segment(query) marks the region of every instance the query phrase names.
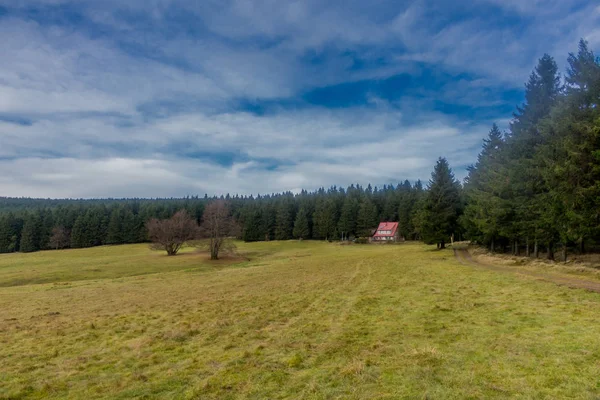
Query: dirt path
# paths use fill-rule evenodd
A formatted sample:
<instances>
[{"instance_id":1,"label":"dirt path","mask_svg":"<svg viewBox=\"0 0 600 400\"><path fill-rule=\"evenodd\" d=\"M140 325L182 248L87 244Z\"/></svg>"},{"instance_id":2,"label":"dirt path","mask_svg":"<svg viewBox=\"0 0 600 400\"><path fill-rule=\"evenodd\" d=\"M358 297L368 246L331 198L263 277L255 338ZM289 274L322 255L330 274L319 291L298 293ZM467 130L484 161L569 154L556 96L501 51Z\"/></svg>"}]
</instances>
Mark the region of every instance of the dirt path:
<instances>
[{"instance_id":1,"label":"dirt path","mask_svg":"<svg viewBox=\"0 0 600 400\"><path fill-rule=\"evenodd\" d=\"M555 274L531 271L481 262L472 258L472 257L468 250L464 249L455 249L454 252L458 261L465 265L478 267L494 271L528 276L540 280L551 282L561 286L566 286L572 288L577 288L600 293L600 282L588 280L580 278L562 276Z\"/></svg>"}]
</instances>

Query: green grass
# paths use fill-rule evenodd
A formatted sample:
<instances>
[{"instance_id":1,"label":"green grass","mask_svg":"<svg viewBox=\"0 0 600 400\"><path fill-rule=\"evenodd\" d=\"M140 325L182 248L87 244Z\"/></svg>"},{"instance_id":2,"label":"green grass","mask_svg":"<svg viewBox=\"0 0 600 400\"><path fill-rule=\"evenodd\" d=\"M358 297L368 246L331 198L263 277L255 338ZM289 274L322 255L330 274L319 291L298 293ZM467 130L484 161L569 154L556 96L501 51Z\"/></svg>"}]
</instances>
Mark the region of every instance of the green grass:
<instances>
[{"instance_id":1,"label":"green grass","mask_svg":"<svg viewBox=\"0 0 600 400\"><path fill-rule=\"evenodd\" d=\"M600 294L574 290L524 277L471 268L457 263L450 251L436 251L419 243L392 246L342 245L314 242L276 242L239 245L250 261L227 261L214 265L199 253L167 258L137 245L0 257L0 398L146 398L221 399L249 398L366 399L426 398L430 399L497 398L549 399L566 398L597 399L600 395L600 326L598 320Z\"/></svg>"},{"instance_id":2,"label":"green grass","mask_svg":"<svg viewBox=\"0 0 600 400\"><path fill-rule=\"evenodd\" d=\"M24 254L0 254L0 287L7 286L16 286L32 284L62 282L114 278L163 272L169 272L186 269L203 270L213 270L224 263L211 263L205 253L197 253L194 248L184 248L178 257L167 257L165 252L150 251L148 244L139 244L123 246L106 246L87 249L76 249L40 252Z\"/></svg>"}]
</instances>

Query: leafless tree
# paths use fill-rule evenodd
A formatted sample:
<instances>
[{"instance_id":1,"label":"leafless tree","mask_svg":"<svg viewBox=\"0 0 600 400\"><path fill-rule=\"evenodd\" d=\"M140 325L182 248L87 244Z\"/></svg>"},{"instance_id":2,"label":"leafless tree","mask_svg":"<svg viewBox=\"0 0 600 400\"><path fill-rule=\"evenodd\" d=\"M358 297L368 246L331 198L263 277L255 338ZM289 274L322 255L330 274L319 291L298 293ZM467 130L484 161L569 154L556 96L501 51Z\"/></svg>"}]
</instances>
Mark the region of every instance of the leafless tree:
<instances>
[{"instance_id":1,"label":"leafless tree","mask_svg":"<svg viewBox=\"0 0 600 400\"><path fill-rule=\"evenodd\" d=\"M227 239L238 234L239 229L237 224L230 214L230 210L226 202L222 200L216 200L207 205L204 211L200 230L202 238L205 238L211 255L211 260L217 260L221 251L233 251L235 245Z\"/></svg>"},{"instance_id":2,"label":"leafless tree","mask_svg":"<svg viewBox=\"0 0 600 400\"><path fill-rule=\"evenodd\" d=\"M148 231L148 238L152 241L151 248L157 250L165 250L169 256L176 255L185 243L197 238L198 234L198 226L196 221L184 210L180 210L169 219L162 220L152 219L145 224Z\"/></svg>"},{"instance_id":3,"label":"leafless tree","mask_svg":"<svg viewBox=\"0 0 600 400\"><path fill-rule=\"evenodd\" d=\"M49 242L49 246L54 249L62 249L68 247L70 243L70 236L69 232L65 227L60 226L52 228L52 233Z\"/></svg>"}]
</instances>

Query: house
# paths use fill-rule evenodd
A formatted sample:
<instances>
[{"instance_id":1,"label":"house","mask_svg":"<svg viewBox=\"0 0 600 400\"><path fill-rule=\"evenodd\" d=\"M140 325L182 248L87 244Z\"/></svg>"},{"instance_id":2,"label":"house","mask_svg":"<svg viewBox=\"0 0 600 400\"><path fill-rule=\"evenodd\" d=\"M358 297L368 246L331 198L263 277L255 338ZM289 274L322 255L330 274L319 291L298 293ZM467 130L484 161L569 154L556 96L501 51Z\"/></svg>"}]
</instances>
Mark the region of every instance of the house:
<instances>
[{"instance_id":1,"label":"house","mask_svg":"<svg viewBox=\"0 0 600 400\"><path fill-rule=\"evenodd\" d=\"M404 240L399 236L398 227L398 222L381 222L373 235L371 239L374 242L389 242L391 241L396 242Z\"/></svg>"}]
</instances>

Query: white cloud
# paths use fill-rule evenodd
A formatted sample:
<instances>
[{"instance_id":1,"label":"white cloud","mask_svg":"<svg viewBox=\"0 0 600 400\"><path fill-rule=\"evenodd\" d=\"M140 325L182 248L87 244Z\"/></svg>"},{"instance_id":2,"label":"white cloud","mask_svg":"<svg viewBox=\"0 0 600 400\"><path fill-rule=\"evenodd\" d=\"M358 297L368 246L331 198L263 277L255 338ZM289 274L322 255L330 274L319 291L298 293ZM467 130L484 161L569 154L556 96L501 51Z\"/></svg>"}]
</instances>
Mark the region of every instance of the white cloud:
<instances>
[{"instance_id":1,"label":"white cloud","mask_svg":"<svg viewBox=\"0 0 600 400\"><path fill-rule=\"evenodd\" d=\"M398 112L356 108L349 110L288 112L269 117L262 117L246 113L234 113L222 115L184 115L134 127L125 135L117 128L95 126L99 121L76 121L67 136L59 124L48 122L44 125L18 126L9 147L3 146L0 158L22 151L32 154L50 151L61 155L53 158L29 157L0 161L0 177L4 195L91 197L103 196L176 196L207 193L214 194L225 192L244 194L266 193L303 188L311 189L333 185L396 183L404 179L427 178L437 156L446 155L453 166L463 166L471 161L487 126L481 125L466 125L463 130L458 130L459 123L441 115L431 115L431 122L418 125L404 124ZM181 154L161 153L160 148L170 143L183 143L178 151L195 150L211 153L232 152L245 156L249 161L220 164L213 160L187 158ZM19 137L27 137L31 140L20 149ZM133 156L126 154L140 143ZM86 136L85 126L93 132ZM274 160L275 167L266 169ZM102 131L101 137L93 134ZM87 144L81 145L85 136Z\"/></svg>"},{"instance_id":2,"label":"white cloud","mask_svg":"<svg viewBox=\"0 0 600 400\"><path fill-rule=\"evenodd\" d=\"M236 0L221 2L143 1L0 0L6 7L30 7L41 4L71 4L102 29L103 34L92 34L83 28L24 20L17 16L2 17L0 25L0 54L7 55L0 64L0 186L3 195L54 196L161 196L225 192L250 194L355 183L394 183L402 179L427 179L437 156L445 156L457 168L472 162L491 122L488 116L463 120L433 111L425 100L406 97L392 104L371 93L368 106L331 110L317 107L275 110L262 116L230 108L238 98L253 101L295 98L316 87L367 79L383 79L402 72L419 77L419 63L428 63L430 70L475 75L476 79L462 78L433 89L423 89L422 96L457 105L494 106L500 103L489 92L521 87L537 58L548 51L564 62L567 51L575 51L578 37L587 37L592 45L600 43L598 6L584 3L573 12L565 1L533 2L478 0L504 8L524 21L516 30L514 26L488 25L485 15L465 15L453 21L438 21L431 15L442 3L419 1L407 5L388 3L389 9L358 1L343 2L297 1L292 2ZM198 22L192 28L203 31L201 35L190 34L164 16L173 11ZM31 126L1 121L3 114L33 121ZM145 30L136 25L136 18L122 18L123 10L148 22ZM368 68L353 68L357 60ZM233 160L216 160L234 153ZM203 154L203 159L192 159L192 154Z\"/></svg>"}]
</instances>

